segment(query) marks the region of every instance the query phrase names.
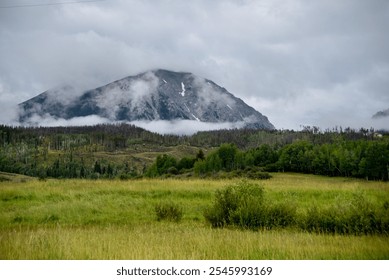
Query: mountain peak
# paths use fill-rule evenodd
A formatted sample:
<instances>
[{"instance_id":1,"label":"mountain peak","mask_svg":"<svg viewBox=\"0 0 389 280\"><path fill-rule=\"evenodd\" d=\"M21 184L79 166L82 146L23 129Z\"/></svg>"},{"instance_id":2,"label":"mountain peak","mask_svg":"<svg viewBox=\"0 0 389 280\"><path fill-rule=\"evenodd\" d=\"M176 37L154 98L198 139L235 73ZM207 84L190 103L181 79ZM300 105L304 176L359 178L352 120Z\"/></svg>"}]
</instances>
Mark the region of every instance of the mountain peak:
<instances>
[{"instance_id":1,"label":"mountain peak","mask_svg":"<svg viewBox=\"0 0 389 280\"><path fill-rule=\"evenodd\" d=\"M236 127L247 127L265 129L275 129L267 118L220 86L211 81L187 72L178 72L162 69L156 69L133 76L129 76L100 87L82 92L78 92L70 86L47 91L35 97L20 104L20 123L34 124L34 120L47 116L57 119L63 119L68 120L73 118L94 115L113 121L123 121L127 122L165 120L169 121L180 120L189 120L208 123L229 123L236 124Z\"/></svg>"}]
</instances>

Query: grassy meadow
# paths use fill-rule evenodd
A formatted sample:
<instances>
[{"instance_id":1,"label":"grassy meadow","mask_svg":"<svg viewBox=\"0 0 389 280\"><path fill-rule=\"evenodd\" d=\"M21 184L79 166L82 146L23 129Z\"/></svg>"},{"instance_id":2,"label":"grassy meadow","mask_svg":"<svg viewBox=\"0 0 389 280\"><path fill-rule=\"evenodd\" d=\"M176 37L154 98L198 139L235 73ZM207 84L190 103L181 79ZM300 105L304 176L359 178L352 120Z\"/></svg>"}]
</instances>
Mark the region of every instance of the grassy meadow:
<instances>
[{"instance_id":1,"label":"grassy meadow","mask_svg":"<svg viewBox=\"0 0 389 280\"><path fill-rule=\"evenodd\" d=\"M216 191L221 190L239 180L164 179L120 180L64 180L50 179L43 181L23 178L23 180L5 180L0 182L0 259L389 259L389 236L385 234L336 234L314 233L291 227L268 230L246 230L233 227L213 228L206 222L203 213L214 201ZM332 205L346 205L351 200L362 195L370 204L379 207L389 204L389 183L368 181L345 178L333 178L311 175L275 173L272 179L258 182L264 187L266 197L271 201L292 203L297 206L298 215L303 217L308 208L314 206L320 209L325 209ZM155 206L162 202L173 202L182 208L182 219L177 222L165 220L157 221Z\"/></svg>"}]
</instances>

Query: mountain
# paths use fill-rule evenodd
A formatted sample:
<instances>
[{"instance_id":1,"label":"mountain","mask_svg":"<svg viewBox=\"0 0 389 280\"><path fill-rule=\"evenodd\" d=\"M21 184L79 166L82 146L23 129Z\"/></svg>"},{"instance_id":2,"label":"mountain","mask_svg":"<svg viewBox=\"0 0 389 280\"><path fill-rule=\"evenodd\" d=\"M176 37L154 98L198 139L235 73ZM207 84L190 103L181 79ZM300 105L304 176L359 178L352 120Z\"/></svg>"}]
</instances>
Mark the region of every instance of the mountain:
<instances>
[{"instance_id":1,"label":"mountain","mask_svg":"<svg viewBox=\"0 0 389 280\"><path fill-rule=\"evenodd\" d=\"M389 117L389 107L388 109L381 111L378 112L374 114L372 118L377 119L382 118Z\"/></svg>"},{"instance_id":2,"label":"mountain","mask_svg":"<svg viewBox=\"0 0 389 280\"><path fill-rule=\"evenodd\" d=\"M48 117L68 120L74 118L95 115L113 121L130 121L177 120L191 120L209 123L235 123L247 127L273 130L274 127L267 118L220 86L209 80L201 78L190 73L161 70L154 70L121 79L97 88L80 92L71 86L67 86L47 91L31 99L19 104L20 113L19 120L22 124L40 124L33 121Z\"/></svg>"}]
</instances>

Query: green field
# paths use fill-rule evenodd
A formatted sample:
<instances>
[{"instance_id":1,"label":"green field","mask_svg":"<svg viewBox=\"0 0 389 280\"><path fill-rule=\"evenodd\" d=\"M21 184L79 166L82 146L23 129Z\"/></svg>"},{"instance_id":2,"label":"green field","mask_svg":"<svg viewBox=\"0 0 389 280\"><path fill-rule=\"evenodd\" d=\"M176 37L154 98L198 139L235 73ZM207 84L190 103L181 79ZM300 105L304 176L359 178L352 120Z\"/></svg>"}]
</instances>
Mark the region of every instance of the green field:
<instances>
[{"instance_id":1,"label":"green field","mask_svg":"<svg viewBox=\"0 0 389 280\"><path fill-rule=\"evenodd\" d=\"M214 229L208 224L203 215L205 209L213 203L216 190L220 190L240 180L208 180L148 179L124 181L116 180L29 180L24 178L23 180L4 180L0 182L0 259L389 259L389 234L337 234L313 233L293 227L271 229L250 230L231 227ZM270 201L292 203L297 207L299 216L303 216L312 205L320 209L325 209L332 205L341 205L347 207L347 202L362 195L370 205L381 207L389 203L389 183L296 174L274 173L272 180L258 181L264 188L266 196ZM161 202L173 202L183 208L183 216L179 222L157 220L154 206Z\"/></svg>"}]
</instances>

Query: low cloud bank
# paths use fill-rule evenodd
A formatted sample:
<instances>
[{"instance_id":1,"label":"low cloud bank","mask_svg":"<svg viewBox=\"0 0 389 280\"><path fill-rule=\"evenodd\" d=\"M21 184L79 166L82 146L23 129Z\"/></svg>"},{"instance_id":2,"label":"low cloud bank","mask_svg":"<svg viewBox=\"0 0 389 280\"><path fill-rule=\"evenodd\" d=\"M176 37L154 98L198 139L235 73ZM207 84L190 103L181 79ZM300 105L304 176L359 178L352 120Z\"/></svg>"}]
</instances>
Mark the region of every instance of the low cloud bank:
<instances>
[{"instance_id":1,"label":"low cloud bank","mask_svg":"<svg viewBox=\"0 0 389 280\"><path fill-rule=\"evenodd\" d=\"M199 131L204 131L224 129L242 128L245 124L244 122L240 122L230 123L231 122L217 123L201 122L193 120L175 120L171 121L163 120L158 120L154 121L141 121L125 122L145 129L149 131L161 134L191 135ZM82 126L102 124L107 124L122 123L119 121L115 121L95 115L93 115L82 117L77 117L69 119L55 118L50 115L41 116L33 115L28 121L28 123L21 124L15 121L8 124L13 125L41 126L45 127L68 126Z\"/></svg>"},{"instance_id":2,"label":"low cloud bank","mask_svg":"<svg viewBox=\"0 0 389 280\"><path fill-rule=\"evenodd\" d=\"M172 121L159 120L155 121L134 121L130 123L150 131L162 134L190 135L191 135L199 131L204 131L224 129L242 128L245 124L244 122L240 122L230 123L232 122L217 123L201 122L193 120L174 120Z\"/></svg>"},{"instance_id":3,"label":"low cloud bank","mask_svg":"<svg viewBox=\"0 0 389 280\"><path fill-rule=\"evenodd\" d=\"M110 120L96 115L91 115L83 117L77 117L69 119L57 118L51 117L53 116L46 114L48 115L42 116L34 115L29 119L27 123L23 123L22 125L33 126L53 127L66 126L82 126L95 125L105 123L113 123Z\"/></svg>"}]
</instances>

